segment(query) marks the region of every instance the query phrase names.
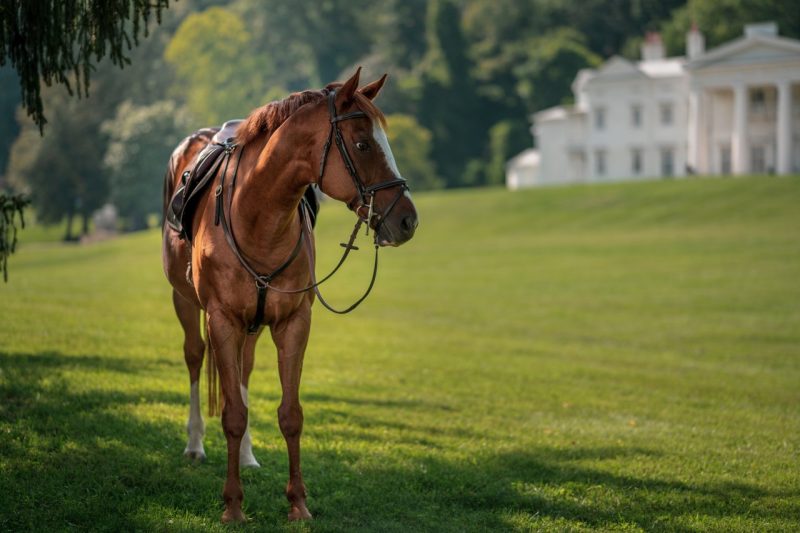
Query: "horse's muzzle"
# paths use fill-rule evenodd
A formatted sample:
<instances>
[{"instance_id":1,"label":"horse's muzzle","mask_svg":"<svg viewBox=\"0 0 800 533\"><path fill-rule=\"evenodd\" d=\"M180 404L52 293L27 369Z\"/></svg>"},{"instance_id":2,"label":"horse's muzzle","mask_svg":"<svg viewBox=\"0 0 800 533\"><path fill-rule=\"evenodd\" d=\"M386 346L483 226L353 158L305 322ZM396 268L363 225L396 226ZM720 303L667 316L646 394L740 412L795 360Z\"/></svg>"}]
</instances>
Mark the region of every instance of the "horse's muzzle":
<instances>
[{"instance_id":1,"label":"horse's muzzle","mask_svg":"<svg viewBox=\"0 0 800 533\"><path fill-rule=\"evenodd\" d=\"M416 213L412 213L397 217L392 217L384 221L381 225L377 234L376 242L381 246L391 246L396 247L410 240L414 235L419 223L418 217Z\"/></svg>"}]
</instances>

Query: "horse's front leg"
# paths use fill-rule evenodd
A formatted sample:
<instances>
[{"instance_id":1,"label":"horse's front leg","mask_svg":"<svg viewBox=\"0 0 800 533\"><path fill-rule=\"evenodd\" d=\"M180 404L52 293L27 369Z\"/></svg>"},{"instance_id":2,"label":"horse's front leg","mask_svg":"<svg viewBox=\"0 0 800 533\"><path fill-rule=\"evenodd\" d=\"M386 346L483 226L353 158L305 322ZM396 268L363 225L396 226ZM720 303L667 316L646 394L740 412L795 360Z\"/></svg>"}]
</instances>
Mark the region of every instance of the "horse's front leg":
<instances>
[{"instance_id":1,"label":"horse's front leg","mask_svg":"<svg viewBox=\"0 0 800 533\"><path fill-rule=\"evenodd\" d=\"M224 400L224 406L222 412L222 424L227 443L227 475L223 491L225 507L222 517L223 522L242 522L247 520L242 510L243 492L240 477L240 451L242 440L247 428L248 412L241 390L241 361L240 357L245 336L244 329L237 321L219 311L208 314L208 333L214 353Z\"/></svg>"},{"instance_id":2,"label":"horse's front leg","mask_svg":"<svg viewBox=\"0 0 800 533\"><path fill-rule=\"evenodd\" d=\"M282 399L278 411L279 426L287 444L289 463L289 479L286 489L286 496L290 503L290 511L287 517L291 520L310 519L311 515L306 506L306 491L302 476L300 464L300 438L303 426L303 414L299 399L299 388L304 354L309 336L311 310L309 301L305 299L303 305L289 318L272 326L271 330L273 339L278 351L278 361L279 373L282 389Z\"/></svg>"}]
</instances>

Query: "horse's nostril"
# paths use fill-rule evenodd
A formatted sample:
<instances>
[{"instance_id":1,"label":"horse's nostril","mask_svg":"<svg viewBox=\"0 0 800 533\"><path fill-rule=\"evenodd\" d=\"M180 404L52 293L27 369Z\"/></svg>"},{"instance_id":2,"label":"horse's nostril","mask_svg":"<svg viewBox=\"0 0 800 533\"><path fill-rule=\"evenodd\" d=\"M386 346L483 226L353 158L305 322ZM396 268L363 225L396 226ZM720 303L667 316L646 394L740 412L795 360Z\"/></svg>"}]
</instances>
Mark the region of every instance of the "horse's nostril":
<instances>
[{"instance_id":1,"label":"horse's nostril","mask_svg":"<svg viewBox=\"0 0 800 533\"><path fill-rule=\"evenodd\" d=\"M401 222L402 228L406 231L412 231L416 226L416 221L414 217L409 215L403 218Z\"/></svg>"}]
</instances>

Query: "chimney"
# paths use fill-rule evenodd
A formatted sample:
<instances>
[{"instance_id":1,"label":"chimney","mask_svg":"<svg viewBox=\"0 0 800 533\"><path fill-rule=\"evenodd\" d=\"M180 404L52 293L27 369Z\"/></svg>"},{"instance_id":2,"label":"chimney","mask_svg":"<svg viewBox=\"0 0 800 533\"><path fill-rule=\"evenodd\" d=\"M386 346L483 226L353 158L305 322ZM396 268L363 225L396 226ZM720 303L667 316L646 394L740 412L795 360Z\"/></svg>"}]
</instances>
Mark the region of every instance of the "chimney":
<instances>
[{"instance_id":1,"label":"chimney","mask_svg":"<svg viewBox=\"0 0 800 533\"><path fill-rule=\"evenodd\" d=\"M703 54L705 50L705 41L704 36L698 29L696 24L692 23L691 29L686 36L686 53L689 60L693 60Z\"/></svg>"},{"instance_id":2,"label":"chimney","mask_svg":"<svg viewBox=\"0 0 800 533\"><path fill-rule=\"evenodd\" d=\"M772 22L766 22L750 24L745 25L745 37L755 37L759 36L774 37L778 35L778 28L776 23L771 21Z\"/></svg>"},{"instance_id":3,"label":"chimney","mask_svg":"<svg viewBox=\"0 0 800 533\"><path fill-rule=\"evenodd\" d=\"M647 61L664 59L665 55L664 48L659 32L647 32L641 48L642 60Z\"/></svg>"}]
</instances>

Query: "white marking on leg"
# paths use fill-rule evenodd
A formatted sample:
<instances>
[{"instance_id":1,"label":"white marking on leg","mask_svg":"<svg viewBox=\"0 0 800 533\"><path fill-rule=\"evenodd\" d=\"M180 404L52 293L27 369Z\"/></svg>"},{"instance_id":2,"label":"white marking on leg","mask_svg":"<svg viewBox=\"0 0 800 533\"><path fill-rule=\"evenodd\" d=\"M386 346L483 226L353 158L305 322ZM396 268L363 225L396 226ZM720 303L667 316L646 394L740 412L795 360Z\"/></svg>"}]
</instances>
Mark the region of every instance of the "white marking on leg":
<instances>
[{"instance_id":1,"label":"white marking on leg","mask_svg":"<svg viewBox=\"0 0 800 533\"><path fill-rule=\"evenodd\" d=\"M252 450L252 442L250 434L250 430L249 417L247 427L242 439L240 447L240 467L250 467L259 468L260 465L254 456ZM240 385L242 398L246 408L248 406L248 390L244 385Z\"/></svg>"},{"instance_id":2,"label":"white marking on leg","mask_svg":"<svg viewBox=\"0 0 800 533\"><path fill-rule=\"evenodd\" d=\"M199 382L196 381L190 385L190 406L189 417L187 425L188 440L184 455L192 457L194 459L205 459L205 454L203 444L203 439L205 431L205 426L200 409L199 386Z\"/></svg>"}]
</instances>

